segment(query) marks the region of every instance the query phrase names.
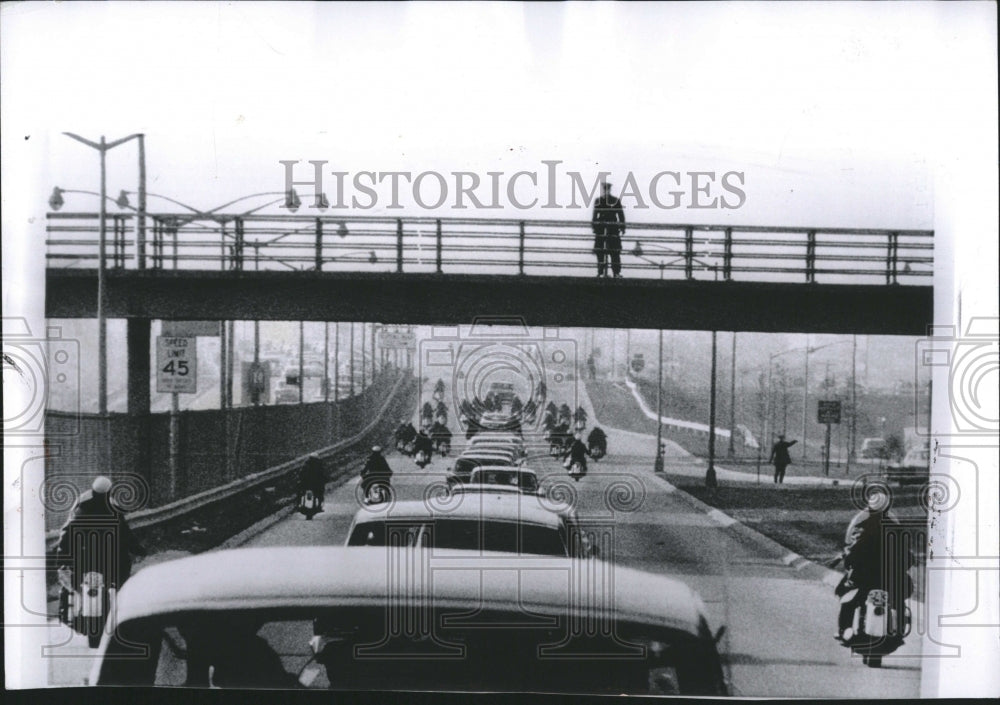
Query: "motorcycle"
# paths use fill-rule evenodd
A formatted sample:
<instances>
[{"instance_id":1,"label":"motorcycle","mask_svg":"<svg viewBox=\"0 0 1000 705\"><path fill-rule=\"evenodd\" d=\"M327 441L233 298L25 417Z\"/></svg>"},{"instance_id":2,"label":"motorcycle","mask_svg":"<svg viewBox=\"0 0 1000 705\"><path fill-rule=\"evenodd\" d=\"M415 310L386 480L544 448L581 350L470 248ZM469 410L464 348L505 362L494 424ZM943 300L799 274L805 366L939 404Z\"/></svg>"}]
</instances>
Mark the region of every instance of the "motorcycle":
<instances>
[{"instance_id":1,"label":"motorcycle","mask_svg":"<svg viewBox=\"0 0 1000 705\"><path fill-rule=\"evenodd\" d=\"M68 569L60 569L58 579L61 586L59 616L61 622L68 625L76 632L87 637L89 648L95 648L99 646L107 615L112 608L116 597L116 589L106 584L104 575L96 571L85 572L78 588L74 588L72 581L72 572Z\"/></svg>"},{"instance_id":2,"label":"motorcycle","mask_svg":"<svg viewBox=\"0 0 1000 705\"><path fill-rule=\"evenodd\" d=\"M390 495L390 488L387 482L372 482L365 491L365 503L369 505L381 504L389 501Z\"/></svg>"},{"instance_id":3,"label":"motorcycle","mask_svg":"<svg viewBox=\"0 0 1000 705\"><path fill-rule=\"evenodd\" d=\"M315 514L322 512L321 504L319 499L312 490L307 490L301 494L297 510L304 515L307 520L312 520Z\"/></svg>"},{"instance_id":4,"label":"motorcycle","mask_svg":"<svg viewBox=\"0 0 1000 705\"><path fill-rule=\"evenodd\" d=\"M586 475L586 469L583 463L579 461L572 461L567 457L563 464L568 471L569 476L575 481L577 482Z\"/></svg>"},{"instance_id":5,"label":"motorcycle","mask_svg":"<svg viewBox=\"0 0 1000 705\"><path fill-rule=\"evenodd\" d=\"M903 599L898 607L891 605L889 591L879 588L863 588L852 584L849 572L836 588L835 592L841 600L842 620L846 610L851 621L846 626L841 622L843 630L838 636L838 640L855 654L860 654L864 665L873 668L881 667L883 656L893 653L904 643L904 638L909 635L912 617L910 610Z\"/></svg>"}]
</instances>

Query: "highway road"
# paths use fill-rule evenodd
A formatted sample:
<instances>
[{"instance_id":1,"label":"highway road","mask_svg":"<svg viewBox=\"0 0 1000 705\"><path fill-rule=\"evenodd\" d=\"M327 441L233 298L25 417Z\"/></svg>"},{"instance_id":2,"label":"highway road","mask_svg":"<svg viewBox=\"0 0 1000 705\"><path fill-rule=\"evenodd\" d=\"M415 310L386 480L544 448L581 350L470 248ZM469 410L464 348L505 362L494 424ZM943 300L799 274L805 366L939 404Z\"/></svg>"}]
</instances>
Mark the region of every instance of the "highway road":
<instances>
[{"instance_id":1,"label":"highway road","mask_svg":"<svg viewBox=\"0 0 1000 705\"><path fill-rule=\"evenodd\" d=\"M609 434L609 456L591 464L589 474L574 487L577 511L582 521L596 521L613 526L613 550L601 559L683 580L699 592L705 602L712 629L725 625L727 630L719 646L735 696L756 697L841 697L845 698L918 697L920 681L919 637L912 635L897 653L885 658L881 669L870 669L834 640L837 603L830 587L787 566L777 557L732 533L684 500L680 493L651 471L655 438L643 434L619 431L602 424ZM359 505L358 478L328 490L324 512L310 521L297 514L289 515L249 540L248 546L305 545L340 545L345 541L349 524ZM388 452L397 499L421 499L429 484L443 481L452 458L437 458L423 471L408 457ZM91 659L53 659L52 676L53 684L79 684ZM560 463L543 452L525 463L537 471L543 486L568 480ZM676 446L667 446L667 471L693 471L697 462ZM52 625L67 643L62 653L87 656L82 638L67 636L68 629ZM454 454L462 450L463 440L456 433ZM586 409L594 410L588 399L581 399Z\"/></svg>"}]
</instances>

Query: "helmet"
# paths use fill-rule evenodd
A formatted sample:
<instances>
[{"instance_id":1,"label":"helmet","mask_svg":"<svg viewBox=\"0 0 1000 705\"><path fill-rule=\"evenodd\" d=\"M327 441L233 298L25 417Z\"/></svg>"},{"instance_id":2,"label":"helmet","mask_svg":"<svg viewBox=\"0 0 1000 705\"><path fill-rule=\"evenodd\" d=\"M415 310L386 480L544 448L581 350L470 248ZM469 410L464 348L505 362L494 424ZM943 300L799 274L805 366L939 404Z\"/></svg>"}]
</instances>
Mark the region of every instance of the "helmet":
<instances>
[{"instance_id":1,"label":"helmet","mask_svg":"<svg viewBox=\"0 0 1000 705\"><path fill-rule=\"evenodd\" d=\"M94 493L101 494L105 494L109 492L113 482L107 477L102 475L95 478L92 484L92 489Z\"/></svg>"}]
</instances>

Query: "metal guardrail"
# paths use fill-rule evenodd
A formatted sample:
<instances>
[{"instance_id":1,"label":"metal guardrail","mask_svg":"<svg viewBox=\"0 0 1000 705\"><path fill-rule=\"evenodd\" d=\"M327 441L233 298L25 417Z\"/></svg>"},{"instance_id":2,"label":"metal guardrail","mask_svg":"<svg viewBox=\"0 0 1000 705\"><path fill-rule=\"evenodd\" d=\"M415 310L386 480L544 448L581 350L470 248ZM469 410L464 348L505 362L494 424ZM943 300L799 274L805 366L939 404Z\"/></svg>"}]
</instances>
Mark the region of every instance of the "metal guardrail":
<instances>
[{"instance_id":1,"label":"metal guardrail","mask_svg":"<svg viewBox=\"0 0 1000 705\"><path fill-rule=\"evenodd\" d=\"M130 527L134 529L139 529L172 520L208 505L252 489L282 476L301 467L307 456L301 456L264 470L238 479L231 482L181 499L159 507L135 511L127 515ZM407 375L400 375L373 420L356 434L335 444L313 452L325 459L350 449L354 445L363 441L383 420L384 415L395 401L401 386L407 382ZM61 529L56 529L46 533L46 542L50 543L59 537Z\"/></svg>"},{"instance_id":2,"label":"metal guardrail","mask_svg":"<svg viewBox=\"0 0 1000 705\"><path fill-rule=\"evenodd\" d=\"M461 274L480 273L591 276L594 269L594 238L589 221L525 220L494 218L458 218L304 215L205 215L150 213L147 241L138 247L134 214L108 214L106 260L108 267L242 272L270 270ZM623 239L622 268L627 277L870 284L874 283L930 285L933 263L933 231L904 230L630 223ZM96 268L99 257L99 215L95 213L48 213L47 266Z\"/></svg>"}]
</instances>

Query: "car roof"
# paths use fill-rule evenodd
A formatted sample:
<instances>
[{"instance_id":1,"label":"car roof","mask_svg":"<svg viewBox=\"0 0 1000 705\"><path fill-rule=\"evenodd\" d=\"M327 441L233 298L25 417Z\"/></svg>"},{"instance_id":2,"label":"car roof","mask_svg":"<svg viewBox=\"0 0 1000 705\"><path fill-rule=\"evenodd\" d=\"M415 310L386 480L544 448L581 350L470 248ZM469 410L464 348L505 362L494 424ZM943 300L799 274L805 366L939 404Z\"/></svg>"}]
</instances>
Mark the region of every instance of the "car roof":
<instances>
[{"instance_id":1,"label":"car roof","mask_svg":"<svg viewBox=\"0 0 1000 705\"><path fill-rule=\"evenodd\" d=\"M493 443L500 443L507 444L523 442L523 439L515 434L487 432L474 435L469 441L470 444Z\"/></svg>"},{"instance_id":2,"label":"car roof","mask_svg":"<svg viewBox=\"0 0 1000 705\"><path fill-rule=\"evenodd\" d=\"M483 483L466 482L457 485L451 489L452 494L461 493L487 494L491 492L495 492L499 494L507 493L516 494L524 494L524 492L519 486L510 485Z\"/></svg>"},{"instance_id":3,"label":"car roof","mask_svg":"<svg viewBox=\"0 0 1000 705\"><path fill-rule=\"evenodd\" d=\"M370 521L391 521L468 520L472 519L485 521L514 522L543 526L555 529L559 527L561 522L560 514L546 508L535 502L526 501L526 495L509 495L497 493L495 497L478 501L450 501L447 497L434 502L419 500L411 500L363 507L356 512L352 526Z\"/></svg>"},{"instance_id":4,"label":"car roof","mask_svg":"<svg viewBox=\"0 0 1000 705\"><path fill-rule=\"evenodd\" d=\"M533 469L522 466L502 466L482 465L473 469L472 474L494 471L499 472L525 474L529 474L537 477L537 473Z\"/></svg>"},{"instance_id":5,"label":"car roof","mask_svg":"<svg viewBox=\"0 0 1000 705\"><path fill-rule=\"evenodd\" d=\"M430 598L436 607L459 610L494 606L552 615L592 609L586 594L568 596L567 574L591 575L601 568L612 574L606 579L574 581L580 591L607 591L597 597L603 605L613 601L613 618L682 630L696 636L705 610L701 598L682 581L597 560L456 550L410 548L389 550L425 551L433 580L397 581L390 576L386 547L258 547L213 551L152 565L139 570L123 586L118 595L116 615L118 624L134 619L183 611L294 607L380 606L390 599L425 604ZM511 595L509 580L481 580L484 571L517 571L519 588Z\"/></svg>"},{"instance_id":6,"label":"car roof","mask_svg":"<svg viewBox=\"0 0 1000 705\"><path fill-rule=\"evenodd\" d=\"M516 455L513 449L497 448L494 449L490 448L482 449L479 448L475 449L468 449L462 452L459 458L489 459L498 458L509 458L514 459Z\"/></svg>"}]
</instances>

